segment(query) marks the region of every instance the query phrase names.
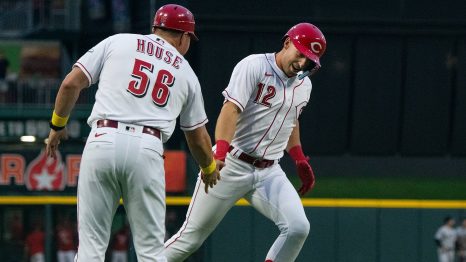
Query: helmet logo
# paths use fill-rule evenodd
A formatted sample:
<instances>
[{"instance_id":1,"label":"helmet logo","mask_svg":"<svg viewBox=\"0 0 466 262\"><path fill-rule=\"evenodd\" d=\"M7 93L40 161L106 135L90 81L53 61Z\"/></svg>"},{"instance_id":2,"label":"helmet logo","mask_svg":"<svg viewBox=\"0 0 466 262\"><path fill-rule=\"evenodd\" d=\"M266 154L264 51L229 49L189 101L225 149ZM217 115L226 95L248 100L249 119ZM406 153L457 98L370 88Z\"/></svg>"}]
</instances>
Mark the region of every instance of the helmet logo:
<instances>
[{"instance_id":1,"label":"helmet logo","mask_svg":"<svg viewBox=\"0 0 466 262\"><path fill-rule=\"evenodd\" d=\"M315 53L318 54L322 51L322 47L321 43L317 42L312 42L310 45L311 50Z\"/></svg>"}]
</instances>

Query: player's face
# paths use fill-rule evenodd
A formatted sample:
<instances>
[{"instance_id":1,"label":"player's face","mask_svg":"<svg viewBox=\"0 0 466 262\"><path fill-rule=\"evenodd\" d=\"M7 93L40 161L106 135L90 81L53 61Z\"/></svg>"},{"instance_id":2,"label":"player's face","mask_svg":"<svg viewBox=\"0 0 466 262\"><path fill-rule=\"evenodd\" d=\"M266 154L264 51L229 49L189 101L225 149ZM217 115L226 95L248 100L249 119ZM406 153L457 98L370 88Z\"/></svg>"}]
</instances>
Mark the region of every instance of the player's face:
<instances>
[{"instance_id":1,"label":"player's face","mask_svg":"<svg viewBox=\"0 0 466 262\"><path fill-rule=\"evenodd\" d=\"M303 54L296 49L296 48L288 38L285 42L285 50L282 63L283 68L282 69L287 76L290 77L296 76L298 73L308 67L311 63L311 61Z\"/></svg>"},{"instance_id":2,"label":"player's face","mask_svg":"<svg viewBox=\"0 0 466 262\"><path fill-rule=\"evenodd\" d=\"M447 224L451 227L453 227L455 224L455 220L454 219L450 219Z\"/></svg>"}]
</instances>

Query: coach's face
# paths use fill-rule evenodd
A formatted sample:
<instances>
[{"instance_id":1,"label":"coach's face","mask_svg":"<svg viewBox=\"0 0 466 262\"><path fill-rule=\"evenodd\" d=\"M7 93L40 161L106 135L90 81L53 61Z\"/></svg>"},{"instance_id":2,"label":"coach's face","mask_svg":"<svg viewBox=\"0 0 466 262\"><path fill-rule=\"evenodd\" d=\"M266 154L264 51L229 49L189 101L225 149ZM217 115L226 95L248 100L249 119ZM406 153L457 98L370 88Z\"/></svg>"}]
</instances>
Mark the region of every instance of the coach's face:
<instances>
[{"instance_id":1,"label":"coach's face","mask_svg":"<svg viewBox=\"0 0 466 262\"><path fill-rule=\"evenodd\" d=\"M312 63L305 55L298 51L289 38L287 38L284 43L283 51L284 52L281 63L283 72L289 77L295 76L301 71L308 67Z\"/></svg>"},{"instance_id":2,"label":"coach's face","mask_svg":"<svg viewBox=\"0 0 466 262\"><path fill-rule=\"evenodd\" d=\"M190 47L191 40L191 36L186 32L184 32L181 37L180 50L179 50L182 55L184 56L188 51Z\"/></svg>"}]
</instances>

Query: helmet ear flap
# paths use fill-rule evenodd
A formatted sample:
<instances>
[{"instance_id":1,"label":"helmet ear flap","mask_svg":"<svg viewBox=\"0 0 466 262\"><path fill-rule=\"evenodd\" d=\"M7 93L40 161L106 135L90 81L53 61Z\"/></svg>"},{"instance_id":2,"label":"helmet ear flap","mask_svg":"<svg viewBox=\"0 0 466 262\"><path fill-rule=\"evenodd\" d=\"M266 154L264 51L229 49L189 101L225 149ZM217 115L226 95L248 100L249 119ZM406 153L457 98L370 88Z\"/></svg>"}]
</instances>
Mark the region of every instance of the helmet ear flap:
<instances>
[{"instance_id":1,"label":"helmet ear flap","mask_svg":"<svg viewBox=\"0 0 466 262\"><path fill-rule=\"evenodd\" d=\"M307 23L301 23L294 26L286 33L284 37L289 37L293 43L295 47L309 59L315 63L314 71L317 71L320 67L320 58L324 53L326 49L326 41L324 36L320 30L314 25Z\"/></svg>"}]
</instances>

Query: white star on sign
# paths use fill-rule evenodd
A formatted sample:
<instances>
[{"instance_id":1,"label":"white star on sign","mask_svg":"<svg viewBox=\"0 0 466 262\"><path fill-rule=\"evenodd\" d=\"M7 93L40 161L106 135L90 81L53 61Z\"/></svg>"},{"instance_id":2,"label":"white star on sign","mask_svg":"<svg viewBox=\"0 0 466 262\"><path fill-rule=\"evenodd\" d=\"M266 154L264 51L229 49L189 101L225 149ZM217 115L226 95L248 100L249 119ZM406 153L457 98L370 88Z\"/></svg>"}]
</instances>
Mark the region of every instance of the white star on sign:
<instances>
[{"instance_id":1,"label":"white star on sign","mask_svg":"<svg viewBox=\"0 0 466 262\"><path fill-rule=\"evenodd\" d=\"M41 170L43 171L39 174L35 176L36 181L38 182L37 186L37 190L41 190L45 189L47 190L51 190L53 189L52 182L55 179L56 175L49 175L47 171L44 169Z\"/></svg>"}]
</instances>

